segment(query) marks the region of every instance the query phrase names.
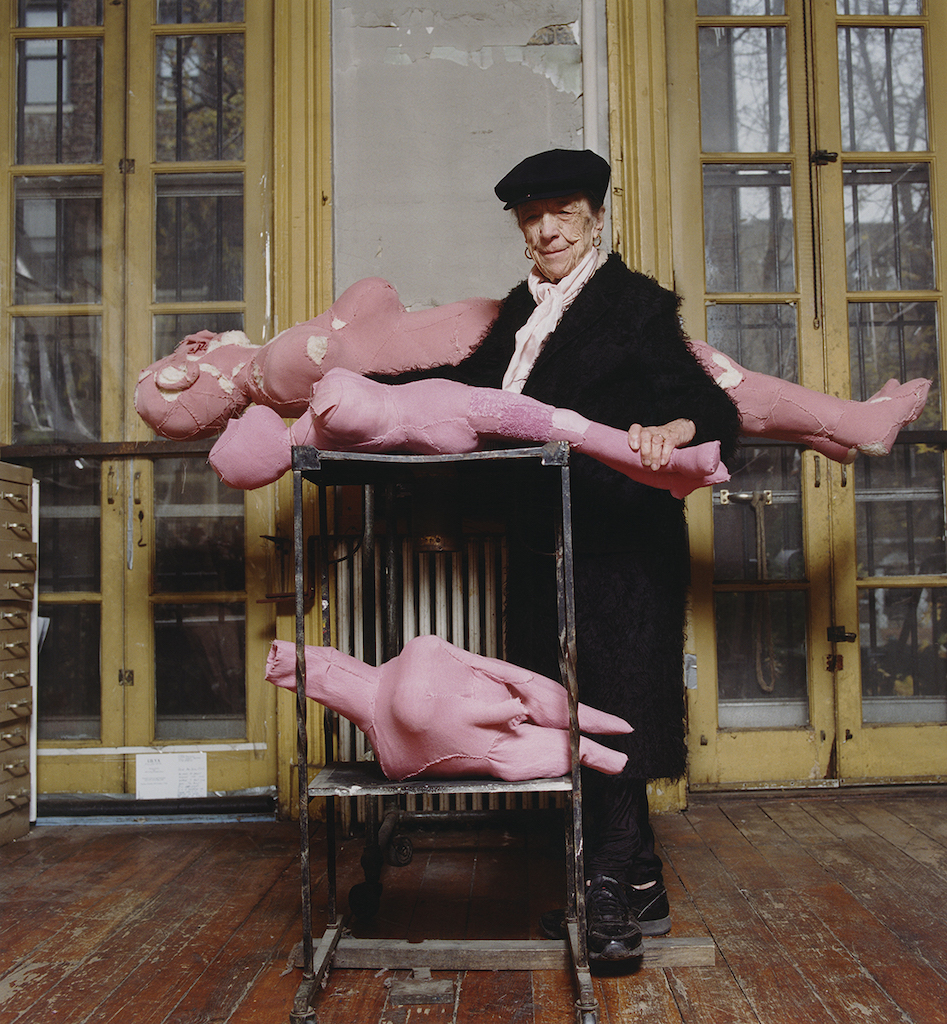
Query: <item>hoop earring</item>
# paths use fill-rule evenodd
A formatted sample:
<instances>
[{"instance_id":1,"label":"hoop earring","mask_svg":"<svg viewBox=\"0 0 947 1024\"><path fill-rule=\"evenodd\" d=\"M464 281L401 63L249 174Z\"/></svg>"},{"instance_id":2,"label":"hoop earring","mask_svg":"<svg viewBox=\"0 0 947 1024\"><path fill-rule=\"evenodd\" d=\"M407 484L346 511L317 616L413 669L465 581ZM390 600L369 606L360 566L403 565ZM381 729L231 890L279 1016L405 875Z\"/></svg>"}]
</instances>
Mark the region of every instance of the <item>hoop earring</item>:
<instances>
[{"instance_id":1,"label":"hoop earring","mask_svg":"<svg viewBox=\"0 0 947 1024\"><path fill-rule=\"evenodd\" d=\"M525 256L528 260L532 261L534 258L528 246L525 250Z\"/></svg>"},{"instance_id":2,"label":"hoop earring","mask_svg":"<svg viewBox=\"0 0 947 1024\"><path fill-rule=\"evenodd\" d=\"M600 248L602 241L602 237L599 235L592 239L592 244L594 248Z\"/></svg>"}]
</instances>

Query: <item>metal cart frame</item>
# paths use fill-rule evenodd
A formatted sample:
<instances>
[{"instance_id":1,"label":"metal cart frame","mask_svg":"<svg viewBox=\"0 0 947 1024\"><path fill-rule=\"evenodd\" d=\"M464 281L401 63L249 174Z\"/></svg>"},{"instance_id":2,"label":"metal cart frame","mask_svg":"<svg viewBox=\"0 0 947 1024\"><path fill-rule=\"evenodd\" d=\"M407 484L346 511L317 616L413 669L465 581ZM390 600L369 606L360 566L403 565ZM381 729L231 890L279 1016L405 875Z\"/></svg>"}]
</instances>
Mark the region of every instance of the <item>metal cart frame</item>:
<instances>
[{"instance_id":1,"label":"metal cart frame","mask_svg":"<svg viewBox=\"0 0 947 1024\"><path fill-rule=\"evenodd\" d=\"M294 447L292 454L294 511L297 725L303 935L302 946L303 976L290 1018L291 1022L314 1021L313 998L330 967L398 967L468 970L520 970L564 968L571 962L577 987L576 1018L579 1024L597 1024L598 1006L592 986L586 943L581 816L581 784L578 745L576 655L569 445L561 441L543 446L443 456L384 455L326 452L308 447ZM556 521L556 566L559 600L559 656L561 677L569 696L571 775L514 784L495 779L393 782L384 778L375 763L328 764L310 783L305 688L305 546L303 534L303 480L319 484L321 508L325 508L325 487L334 484L389 484L416 469L448 464L463 471L476 463L518 460L525 466L541 466L559 474L560 503ZM455 942L433 939L410 943L394 940L356 939L343 935L343 921L337 902L335 803L336 797L444 793L497 793L560 792L566 794L571 812L566 830L567 866L567 941L544 940ZM327 800L328 925L317 947L313 941L308 800L318 796ZM369 560L374 558L373 516L366 516L363 546ZM327 586L324 581L323 608L327 615Z\"/></svg>"}]
</instances>

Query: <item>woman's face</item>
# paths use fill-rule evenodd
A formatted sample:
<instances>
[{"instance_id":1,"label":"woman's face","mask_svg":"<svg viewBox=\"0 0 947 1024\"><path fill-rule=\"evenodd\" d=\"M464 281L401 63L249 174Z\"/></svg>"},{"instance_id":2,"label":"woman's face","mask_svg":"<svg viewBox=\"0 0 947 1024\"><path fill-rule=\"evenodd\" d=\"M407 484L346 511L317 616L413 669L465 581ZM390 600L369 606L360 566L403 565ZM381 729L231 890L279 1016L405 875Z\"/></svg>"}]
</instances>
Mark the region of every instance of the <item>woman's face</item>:
<instances>
[{"instance_id":1,"label":"woman's face","mask_svg":"<svg viewBox=\"0 0 947 1024\"><path fill-rule=\"evenodd\" d=\"M604 208L594 213L586 197L579 193L568 196L539 200L531 200L516 207L517 219L538 270L550 281L557 282L573 271L592 246L593 238L601 234L604 224Z\"/></svg>"}]
</instances>

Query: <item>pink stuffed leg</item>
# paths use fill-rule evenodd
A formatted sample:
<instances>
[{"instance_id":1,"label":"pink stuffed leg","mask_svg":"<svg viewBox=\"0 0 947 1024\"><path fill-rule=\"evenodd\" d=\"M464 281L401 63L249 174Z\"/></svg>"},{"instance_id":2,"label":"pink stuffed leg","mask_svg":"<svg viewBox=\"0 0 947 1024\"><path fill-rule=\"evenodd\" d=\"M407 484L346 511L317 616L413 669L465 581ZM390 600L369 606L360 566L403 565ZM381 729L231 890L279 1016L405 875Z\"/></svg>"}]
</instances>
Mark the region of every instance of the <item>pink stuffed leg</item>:
<instances>
[{"instance_id":1,"label":"pink stuffed leg","mask_svg":"<svg viewBox=\"0 0 947 1024\"><path fill-rule=\"evenodd\" d=\"M302 416L289 431L271 409L264 413L252 409L239 420L231 422L211 452L210 463L229 486L250 489L273 481L289 468L291 444L308 444L328 450L436 454L459 454L479 450L485 440L514 439L543 443L560 439L635 480L664 489L681 499L696 488L730 479L725 467L719 463L719 443L713 442L674 451L669 464L656 470L643 467L639 454L628 447L625 432L596 423L567 410L558 410L525 396L494 389L479 389L439 378L400 385L384 385L338 367L314 386L309 416Z\"/></svg>"},{"instance_id":2,"label":"pink stuffed leg","mask_svg":"<svg viewBox=\"0 0 947 1024\"><path fill-rule=\"evenodd\" d=\"M715 381L730 394L740 412L742 432L749 436L759 436L802 443L837 461L848 462L860 451L870 455L888 455L900 428L918 418L924 406L932 381L919 378L903 384L891 379L865 402L845 400L747 369L703 341L692 340L690 344L695 355Z\"/></svg>"}]
</instances>

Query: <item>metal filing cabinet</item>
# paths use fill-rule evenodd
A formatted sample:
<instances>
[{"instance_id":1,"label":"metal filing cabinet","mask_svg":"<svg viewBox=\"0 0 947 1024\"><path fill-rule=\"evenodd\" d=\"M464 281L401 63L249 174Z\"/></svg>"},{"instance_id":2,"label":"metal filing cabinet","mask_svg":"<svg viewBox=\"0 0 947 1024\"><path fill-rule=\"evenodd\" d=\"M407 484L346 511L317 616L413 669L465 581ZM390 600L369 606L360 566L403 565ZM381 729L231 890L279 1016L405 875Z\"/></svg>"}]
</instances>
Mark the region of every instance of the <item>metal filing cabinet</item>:
<instances>
[{"instance_id":1,"label":"metal filing cabinet","mask_svg":"<svg viewBox=\"0 0 947 1024\"><path fill-rule=\"evenodd\" d=\"M0 845L29 832L31 789L31 730L34 693L31 688L31 621L36 580L37 553L33 531L31 470L0 462Z\"/></svg>"}]
</instances>

